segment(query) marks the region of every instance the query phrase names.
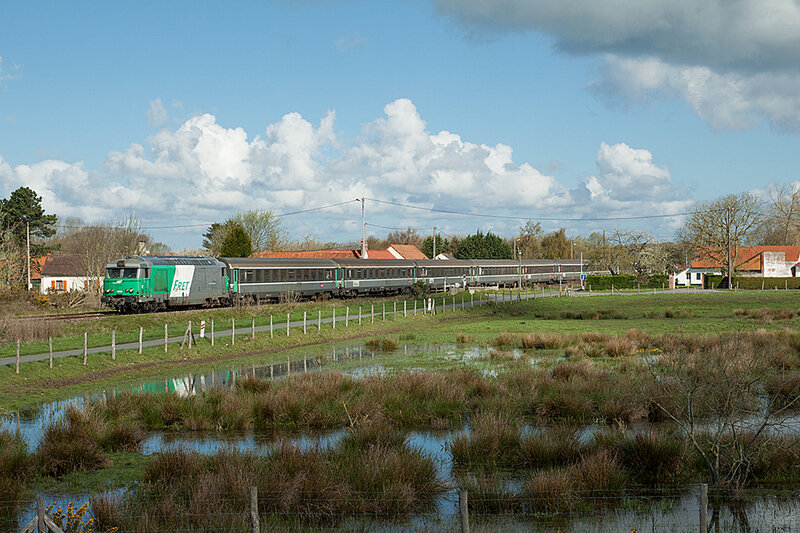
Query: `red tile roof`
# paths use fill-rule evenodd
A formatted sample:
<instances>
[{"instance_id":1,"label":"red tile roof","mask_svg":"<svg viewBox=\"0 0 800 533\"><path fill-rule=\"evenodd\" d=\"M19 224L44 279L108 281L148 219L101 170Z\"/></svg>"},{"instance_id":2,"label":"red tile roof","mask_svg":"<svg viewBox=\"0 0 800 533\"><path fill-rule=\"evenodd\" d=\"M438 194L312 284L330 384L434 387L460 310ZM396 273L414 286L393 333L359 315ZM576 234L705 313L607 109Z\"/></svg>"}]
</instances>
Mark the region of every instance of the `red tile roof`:
<instances>
[{"instance_id":1,"label":"red tile roof","mask_svg":"<svg viewBox=\"0 0 800 533\"><path fill-rule=\"evenodd\" d=\"M400 255L402 259L428 259L428 257L415 246L413 245L392 244L389 248L394 250Z\"/></svg>"},{"instance_id":2,"label":"red tile roof","mask_svg":"<svg viewBox=\"0 0 800 533\"><path fill-rule=\"evenodd\" d=\"M734 267L739 270L744 271L761 271L762 267L762 262L761 255L765 252L784 252L786 261L798 261L800 258L800 246L744 246L738 248L736 258L734 262ZM725 251L715 251L707 249L699 249L692 267L696 269L711 268L724 268Z\"/></svg>"},{"instance_id":3,"label":"red tile roof","mask_svg":"<svg viewBox=\"0 0 800 533\"><path fill-rule=\"evenodd\" d=\"M395 259L395 256L391 254L388 250L367 250L367 259ZM359 258L360 256L360 250L359 252Z\"/></svg>"}]
</instances>

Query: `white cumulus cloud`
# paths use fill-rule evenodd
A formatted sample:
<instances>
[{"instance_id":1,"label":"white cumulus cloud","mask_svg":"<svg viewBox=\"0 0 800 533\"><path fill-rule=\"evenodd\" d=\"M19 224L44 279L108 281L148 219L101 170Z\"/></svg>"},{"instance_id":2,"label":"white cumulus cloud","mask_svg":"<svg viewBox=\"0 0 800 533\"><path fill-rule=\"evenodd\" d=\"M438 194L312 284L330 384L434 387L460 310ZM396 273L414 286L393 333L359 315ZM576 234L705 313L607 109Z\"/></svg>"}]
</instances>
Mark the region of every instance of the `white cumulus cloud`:
<instances>
[{"instance_id":1,"label":"white cumulus cloud","mask_svg":"<svg viewBox=\"0 0 800 533\"><path fill-rule=\"evenodd\" d=\"M167 124L169 119L168 114L160 98L150 101L148 110L146 114L148 122L155 128L159 128Z\"/></svg>"},{"instance_id":2,"label":"white cumulus cloud","mask_svg":"<svg viewBox=\"0 0 800 533\"><path fill-rule=\"evenodd\" d=\"M211 113L190 118L174 130L162 129L142 143L132 143L126 150L109 152L103 169L85 169L84 164L50 160L12 167L0 158L0 190L6 195L17 186L28 185L42 195L45 210L64 216L77 216L89 221L114 220L132 211L143 220L143 226L201 224L224 220L239 210L272 209L279 213L306 209L341 202L354 203L285 220L295 237L310 234L325 240L356 240L360 210L354 200L361 197L436 208L532 218L562 216L566 218L662 213L685 208L684 190L673 183L669 171L656 163L650 151L625 145L601 143L597 156L598 173L572 189L528 163L515 161L512 147L504 144L488 145L467 141L457 133L446 131L431 132L411 100L400 99L385 105L384 115L365 125L361 137L340 140L335 133L335 113L327 113L316 126L297 113L289 113L251 139L243 128L224 128ZM422 228L443 223L443 215L372 202L368 208L372 221L379 224ZM477 227L488 228L481 219L451 217L452 230L471 234ZM511 220L487 226L501 232L515 232L520 222Z\"/></svg>"}]
</instances>

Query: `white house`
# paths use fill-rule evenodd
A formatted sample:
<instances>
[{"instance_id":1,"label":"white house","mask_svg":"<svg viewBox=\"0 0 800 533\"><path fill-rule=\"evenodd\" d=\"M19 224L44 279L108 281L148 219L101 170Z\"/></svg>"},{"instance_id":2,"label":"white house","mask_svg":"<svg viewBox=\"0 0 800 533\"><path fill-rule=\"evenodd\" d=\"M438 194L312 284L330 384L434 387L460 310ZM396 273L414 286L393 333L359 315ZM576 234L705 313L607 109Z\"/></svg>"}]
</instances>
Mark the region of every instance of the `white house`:
<instances>
[{"instance_id":1,"label":"white house","mask_svg":"<svg viewBox=\"0 0 800 533\"><path fill-rule=\"evenodd\" d=\"M41 270L41 282L40 291L43 293L51 292L74 291L88 291L90 287L94 285L94 280L90 281L90 279L87 275L83 258L79 255L49 255L46 259ZM97 282L102 283L102 278Z\"/></svg>"}]
</instances>

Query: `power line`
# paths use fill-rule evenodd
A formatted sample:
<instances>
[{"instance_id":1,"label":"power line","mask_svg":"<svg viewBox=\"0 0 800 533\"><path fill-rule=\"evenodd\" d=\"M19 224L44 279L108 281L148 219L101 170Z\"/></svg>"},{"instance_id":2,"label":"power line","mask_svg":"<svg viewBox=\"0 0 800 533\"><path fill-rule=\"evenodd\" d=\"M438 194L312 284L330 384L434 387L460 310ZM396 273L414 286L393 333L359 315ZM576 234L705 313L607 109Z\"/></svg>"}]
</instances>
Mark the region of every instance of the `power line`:
<instances>
[{"instance_id":1,"label":"power line","mask_svg":"<svg viewBox=\"0 0 800 533\"><path fill-rule=\"evenodd\" d=\"M669 218L689 215L691 212L685 212L670 214L609 217L562 218L526 216L527 217L475 213L418 206L413 205L381 200L370 198L366 198L370 200L378 203L419 210L466 216L501 219L516 220L527 220L532 219L544 221L572 221L576 222L585 221L607 221L630 220L662 218Z\"/></svg>"},{"instance_id":2,"label":"power line","mask_svg":"<svg viewBox=\"0 0 800 533\"><path fill-rule=\"evenodd\" d=\"M128 228L132 231L137 231L161 229L178 229L210 226L212 223L206 222L202 223L179 225L155 226L139 226ZM311 212L327 209L355 202L356 200L348 200L348 201L300 210L277 214L273 215L278 218ZM122 225L110 225L86 224L80 227L88 227L114 229L127 229ZM61 225L53 226L60 229L69 229L75 226Z\"/></svg>"}]
</instances>

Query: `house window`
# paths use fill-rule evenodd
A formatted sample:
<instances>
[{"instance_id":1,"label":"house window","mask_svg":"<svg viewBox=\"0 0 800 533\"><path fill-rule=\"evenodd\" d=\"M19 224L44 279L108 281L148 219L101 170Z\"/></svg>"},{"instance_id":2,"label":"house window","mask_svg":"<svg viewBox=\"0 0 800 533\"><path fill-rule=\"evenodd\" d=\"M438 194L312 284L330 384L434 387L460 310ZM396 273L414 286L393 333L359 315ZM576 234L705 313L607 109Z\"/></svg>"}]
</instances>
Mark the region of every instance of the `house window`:
<instances>
[{"instance_id":1,"label":"house window","mask_svg":"<svg viewBox=\"0 0 800 533\"><path fill-rule=\"evenodd\" d=\"M698 281L702 280L701 279L702 274L700 273L696 273L696 280Z\"/></svg>"}]
</instances>

